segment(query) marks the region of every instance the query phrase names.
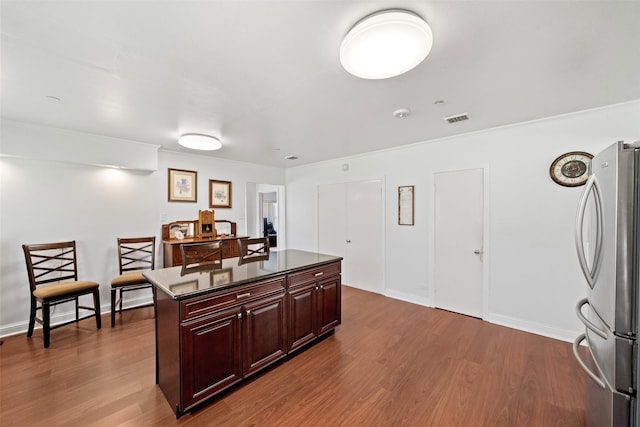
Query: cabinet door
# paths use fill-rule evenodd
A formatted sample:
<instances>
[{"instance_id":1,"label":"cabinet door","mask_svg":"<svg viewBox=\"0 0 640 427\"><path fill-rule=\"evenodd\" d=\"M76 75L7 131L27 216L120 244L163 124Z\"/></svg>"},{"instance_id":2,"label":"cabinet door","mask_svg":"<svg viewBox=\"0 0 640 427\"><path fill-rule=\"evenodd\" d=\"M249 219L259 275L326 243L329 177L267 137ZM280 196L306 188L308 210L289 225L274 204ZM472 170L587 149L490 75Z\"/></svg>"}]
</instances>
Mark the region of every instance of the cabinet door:
<instances>
[{"instance_id":1,"label":"cabinet door","mask_svg":"<svg viewBox=\"0 0 640 427\"><path fill-rule=\"evenodd\" d=\"M315 290L317 285L314 281L312 284L289 291L288 297L289 307L289 351L296 349L313 340L316 336L316 294Z\"/></svg>"},{"instance_id":2,"label":"cabinet door","mask_svg":"<svg viewBox=\"0 0 640 427\"><path fill-rule=\"evenodd\" d=\"M182 362L183 382L183 410L242 379L241 326L241 307L220 312L192 322L185 323L181 326L182 332L182 350L183 358Z\"/></svg>"},{"instance_id":3,"label":"cabinet door","mask_svg":"<svg viewBox=\"0 0 640 427\"><path fill-rule=\"evenodd\" d=\"M341 323L341 276L336 276L318 283L316 302L317 300L317 313L318 317L317 322L317 334L320 335L334 328Z\"/></svg>"},{"instance_id":4,"label":"cabinet door","mask_svg":"<svg viewBox=\"0 0 640 427\"><path fill-rule=\"evenodd\" d=\"M244 376L249 375L274 362L286 354L285 309L285 293L245 305L244 334L245 343L244 348Z\"/></svg>"}]
</instances>

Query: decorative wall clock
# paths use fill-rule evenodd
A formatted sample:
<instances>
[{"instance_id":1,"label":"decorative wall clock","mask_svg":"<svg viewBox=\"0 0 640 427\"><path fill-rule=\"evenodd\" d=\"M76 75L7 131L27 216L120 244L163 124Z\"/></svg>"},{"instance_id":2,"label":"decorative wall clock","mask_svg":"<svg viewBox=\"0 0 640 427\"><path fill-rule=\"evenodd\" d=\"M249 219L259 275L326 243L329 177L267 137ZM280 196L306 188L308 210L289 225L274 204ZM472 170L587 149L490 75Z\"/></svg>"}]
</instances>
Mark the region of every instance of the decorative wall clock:
<instances>
[{"instance_id":1,"label":"decorative wall clock","mask_svg":"<svg viewBox=\"0 0 640 427\"><path fill-rule=\"evenodd\" d=\"M574 151L563 154L554 160L551 165L549 171L551 178L557 183L563 186L574 187L584 185L588 178L588 167L593 156L586 152L578 151Z\"/></svg>"}]
</instances>

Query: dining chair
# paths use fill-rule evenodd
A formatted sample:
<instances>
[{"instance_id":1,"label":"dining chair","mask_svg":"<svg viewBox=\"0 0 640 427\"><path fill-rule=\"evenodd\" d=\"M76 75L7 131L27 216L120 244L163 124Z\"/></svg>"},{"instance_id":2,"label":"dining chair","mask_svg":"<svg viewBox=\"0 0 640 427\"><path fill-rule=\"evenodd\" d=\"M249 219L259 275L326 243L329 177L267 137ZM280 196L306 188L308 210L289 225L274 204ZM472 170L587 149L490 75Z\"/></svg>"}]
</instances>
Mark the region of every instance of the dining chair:
<instances>
[{"instance_id":1,"label":"dining chair","mask_svg":"<svg viewBox=\"0 0 640 427\"><path fill-rule=\"evenodd\" d=\"M76 241L66 241L53 243L35 244L23 244L22 246L26 262L30 291L30 316L27 336L32 337L36 321L43 326L44 347L48 348L50 344L50 330L95 316L97 329L101 329L99 283L94 281L78 281ZM75 320L68 321L51 325L51 307L67 302L75 302ZM93 307L80 305L78 297L89 294L93 296ZM93 311L93 313L81 318L79 314L80 309ZM37 310L41 310L41 317L37 316Z\"/></svg>"},{"instance_id":2,"label":"dining chair","mask_svg":"<svg viewBox=\"0 0 640 427\"><path fill-rule=\"evenodd\" d=\"M240 254L238 264L240 265L247 262L263 260L269 260L270 246L268 237L259 237L257 238L250 238L238 239L239 251Z\"/></svg>"},{"instance_id":3,"label":"dining chair","mask_svg":"<svg viewBox=\"0 0 640 427\"><path fill-rule=\"evenodd\" d=\"M211 241L200 243L186 243L180 245L182 260L182 268L181 275L199 271L218 269L222 268L222 249L219 241Z\"/></svg>"},{"instance_id":4,"label":"dining chair","mask_svg":"<svg viewBox=\"0 0 640 427\"><path fill-rule=\"evenodd\" d=\"M111 282L111 327L114 327L116 311L122 313L123 309L123 305L124 293L141 289L151 288L155 302L155 288L143 275L143 270L153 270L155 267L155 245L156 237L117 238L119 272L119 276L115 277ZM126 309L140 308L153 305L153 303L134 306Z\"/></svg>"}]
</instances>

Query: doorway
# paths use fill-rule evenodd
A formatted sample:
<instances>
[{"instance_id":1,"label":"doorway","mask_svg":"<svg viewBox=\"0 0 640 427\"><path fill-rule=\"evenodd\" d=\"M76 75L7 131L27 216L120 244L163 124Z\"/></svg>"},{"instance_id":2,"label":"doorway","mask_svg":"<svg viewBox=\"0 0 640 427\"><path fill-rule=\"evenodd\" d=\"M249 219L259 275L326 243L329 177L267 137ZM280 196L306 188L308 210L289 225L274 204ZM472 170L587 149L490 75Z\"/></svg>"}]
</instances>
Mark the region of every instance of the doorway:
<instances>
[{"instance_id":1,"label":"doorway","mask_svg":"<svg viewBox=\"0 0 640 427\"><path fill-rule=\"evenodd\" d=\"M277 248L277 229L276 227L278 223L278 203L277 192L273 191L268 192L260 192L259 195L260 199L259 203L260 217L262 220L260 234L269 239L269 244L270 248Z\"/></svg>"},{"instance_id":2,"label":"doorway","mask_svg":"<svg viewBox=\"0 0 640 427\"><path fill-rule=\"evenodd\" d=\"M483 274L484 250L483 246L484 230L484 169L470 169L469 170L449 171L435 174L435 252L435 285L434 306L441 308L479 318L483 318Z\"/></svg>"},{"instance_id":3,"label":"doorway","mask_svg":"<svg viewBox=\"0 0 640 427\"><path fill-rule=\"evenodd\" d=\"M384 230L383 213L382 180L363 181L322 185L318 186L318 246L319 252L343 257L342 268L342 279L344 284L361 289L381 294L384 292L383 247Z\"/></svg>"},{"instance_id":4,"label":"doorway","mask_svg":"<svg viewBox=\"0 0 640 427\"><path fill-rule=\"evenodd\" d=\"M267 184L246 183L246 224L247 235L251 237L269 237L270 249L277 250L285 249L286 244L285 215L285 195L284 186Z\"/></svg>"}]
</instances>

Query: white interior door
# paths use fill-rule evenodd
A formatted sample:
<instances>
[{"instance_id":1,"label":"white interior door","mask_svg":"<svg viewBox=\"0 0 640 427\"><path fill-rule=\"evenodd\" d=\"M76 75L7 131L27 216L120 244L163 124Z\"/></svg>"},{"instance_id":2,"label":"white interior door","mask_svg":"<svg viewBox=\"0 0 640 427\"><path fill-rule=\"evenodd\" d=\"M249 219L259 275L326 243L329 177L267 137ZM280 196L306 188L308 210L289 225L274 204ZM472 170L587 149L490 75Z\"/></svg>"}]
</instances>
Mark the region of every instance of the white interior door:
<instances>
[{"instance_id":1,"label":"white interior door","mask_svg":"<svg viewBox=\"0 0 640 427\"><path fill-rule=\"evenodd\" d=\"M483 258L483 230L484 224L483 210L484 202L483 169L444 172L435 174L435 306L444 309L476 317L482 318Z\"/></svg>"},{"instance_id":2,"label":"white interior door","mask_svg":"<svg viewBox=\"0 0 640 427\"><path fill-rule=\"evenodd\" d=\"M340 256L346 259L347 211L347 186L343 183L339 184L335 184L319 185L318 190L318 238L319 252L331 255ZM343 264L343 271L346 267L346 260Z\"/></svg>"},{"instance_id":3,"label":"white interior door","mask_svg":"<svg viewBox=\"0 0 640 427\"><path fill-rule=\"evenodd\" d=\"M383 244L382 181L376 180L337 184L321 185L318 190L319 222L319 252L337 255L344 258L342 266L342 280L344 284L377 293L384 293L383 272Z\"/></svg>"},{"instance_id":4,"label":"white interior door","mask_svg":"<svg viewBox=\"0 0 640 427\"><path fill-rule=\"evenodd\" d=\"M348 260L346 274L343 280L345 284L372 292L383 293L384 289L383 280L383 229L382 202L382 184L380 180L373 180L360 182L351 182L347 184L347 232L346 236L347 256Z\"/></svg>"}]
</instances>

